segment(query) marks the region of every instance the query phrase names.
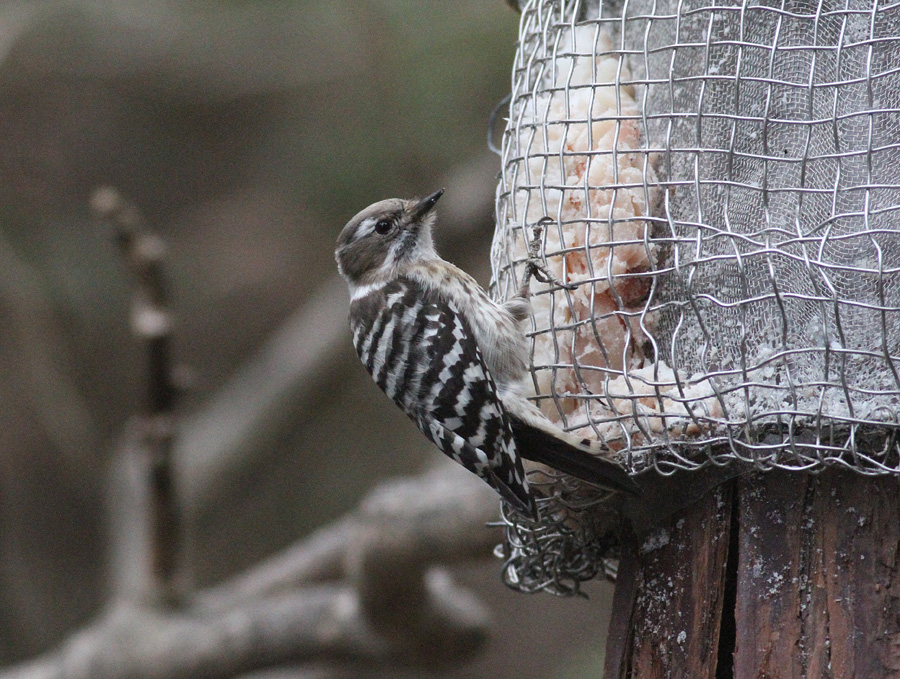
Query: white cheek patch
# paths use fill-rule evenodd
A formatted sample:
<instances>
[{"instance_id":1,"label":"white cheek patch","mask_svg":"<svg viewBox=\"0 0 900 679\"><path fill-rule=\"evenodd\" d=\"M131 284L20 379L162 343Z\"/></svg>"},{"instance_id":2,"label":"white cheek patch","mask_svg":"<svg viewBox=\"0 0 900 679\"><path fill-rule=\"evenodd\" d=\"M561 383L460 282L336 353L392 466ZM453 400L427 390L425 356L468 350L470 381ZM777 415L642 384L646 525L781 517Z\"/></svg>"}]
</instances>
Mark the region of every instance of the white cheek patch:
<instances>
[{"instance_id":1,"label":"white cheek patch","mask_svg":"<svg viewBox=\"0 0 900 679\"><path fill-rule=\"evenodd\" d=\"M374 226L377 220L375 217L369 217L361 222L356 229L350 242L355 242L366 236L370 235L374 230Z\"/></svg>"}]
</instances>

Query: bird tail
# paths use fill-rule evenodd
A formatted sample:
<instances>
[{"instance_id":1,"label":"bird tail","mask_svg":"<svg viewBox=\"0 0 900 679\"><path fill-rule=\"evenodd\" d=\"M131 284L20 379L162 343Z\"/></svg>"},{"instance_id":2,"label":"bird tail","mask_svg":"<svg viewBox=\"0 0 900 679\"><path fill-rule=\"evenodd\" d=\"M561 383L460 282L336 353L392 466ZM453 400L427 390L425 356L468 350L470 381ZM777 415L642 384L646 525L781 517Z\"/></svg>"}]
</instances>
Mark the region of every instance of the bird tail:
<instances>
[{"instance_id":1,"label":"bird tail","mask_svg":"<svg viewBox=\"0 0 900 679\"><path fill-rule=\"evenodd\" d=\"M623 468L611 461L598 456L587 451L598 446L597 442L568 434L560 430L542 416L539 411L533 415L529 413L524 417L510 413L513 434L519 454L524 458L537 462L595 485L605 488L637 495L641 494L641 489Z\"/></svg>"},{"instance_id":2,"label":"bird tail","mask_svg":"<svg viewBox=\"0 0 900 679\"><path fill-rule=\"evenodd\" d=\"M489 469L486 470L488 483L492 487L515 509L524 515L536 521L540 519L535 499L531 494L526 485L508 485Z\"/></svg>"}]
</instances>

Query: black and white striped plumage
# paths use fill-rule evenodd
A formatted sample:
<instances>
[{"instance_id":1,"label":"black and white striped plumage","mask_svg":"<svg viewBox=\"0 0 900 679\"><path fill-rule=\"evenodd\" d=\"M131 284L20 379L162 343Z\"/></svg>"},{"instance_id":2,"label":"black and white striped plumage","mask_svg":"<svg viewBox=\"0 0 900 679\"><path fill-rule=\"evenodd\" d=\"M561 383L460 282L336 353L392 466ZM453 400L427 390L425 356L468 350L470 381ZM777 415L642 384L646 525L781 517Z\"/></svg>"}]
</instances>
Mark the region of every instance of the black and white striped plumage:
<instances>
[{"instance_id":1,"label":"black and white striped plumage","mask_svg":"<svg viewBox=\"0 0 900 679\"><path fill-rule=\"evenodd\" d=\"M358 356L379 387L412 418L422 432L445 453L471 471L484 478L515 506L522 507L531 502L521 461L517 455L509 418L497 395L497 387L486 366L468 324L453 303L414 279L402 276L351 302L351 327Z\"/></svg>"},{"instance_id":2,"label":"black and white striped plumage","mask_svg":"<svg viewBox=\"0 0 900 679\"><path fill-rule=\"evenodd\" d=\"M518 510L537 519L537 506L528 486L521 458L531 459L604 487L634 492L637 486L619 466L589 453L595 443L563 433L526 399L524 387L528 369L528 346L520 325L528 313L527 290L502 306L492 301L470 276L438 257L431 242L432 210L442 192L438 192L420 201L388 200L377 203L356 215L340 233L336 253L339 270L348 283L351 295L350 322L357 354L377 384L443 452L485 480Z\"/></svg>"}]
</instances>

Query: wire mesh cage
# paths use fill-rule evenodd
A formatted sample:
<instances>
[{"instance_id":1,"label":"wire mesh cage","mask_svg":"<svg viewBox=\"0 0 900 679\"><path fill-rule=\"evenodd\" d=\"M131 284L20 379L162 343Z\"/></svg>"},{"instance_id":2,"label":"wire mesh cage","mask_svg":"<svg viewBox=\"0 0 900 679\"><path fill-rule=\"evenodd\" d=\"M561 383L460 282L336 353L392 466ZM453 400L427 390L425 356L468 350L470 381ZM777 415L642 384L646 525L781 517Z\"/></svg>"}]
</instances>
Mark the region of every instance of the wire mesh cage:
<instances>
[{"instance_id":1,"label":"wire mesh cage","mask_svg":"<svg viewBox=\"0 0 900 679\"><path fill-rule=\"evenodd\" d=\"M897 474L900 380L900 4L868 0L624 0L617 2L530 0L523 5L497 199L497 228L492 255L494 296L504 300L516 292L531 237L539 232L549 270L576 289L533 285L533 373L536 398L546 414L567 429L598 438L632 471L652 469L662 473L742 460L764 470L775 467L813 471L839 464L867 474ZM544 588L550 568L556 590L569 575L577 582L584 569L552 566L559 558L538 546L572 526L570 490L557 491L559 518L543 529L510 521L513 559L509 577L522 588ZM601 533L583 527L565 545L579 554L601 548Z\"/></svg>"}]
</instances>

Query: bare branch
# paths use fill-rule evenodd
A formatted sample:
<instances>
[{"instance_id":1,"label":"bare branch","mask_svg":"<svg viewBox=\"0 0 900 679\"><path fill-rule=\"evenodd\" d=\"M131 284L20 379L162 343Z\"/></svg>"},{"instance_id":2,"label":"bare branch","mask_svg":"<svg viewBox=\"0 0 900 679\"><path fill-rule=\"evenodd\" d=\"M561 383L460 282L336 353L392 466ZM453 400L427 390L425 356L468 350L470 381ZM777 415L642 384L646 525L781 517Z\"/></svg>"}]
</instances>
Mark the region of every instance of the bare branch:
<instances>
[{"instance_id":1,"label":"bare branch","mask_svg":"<svg viewBox=\"0 0 900 679\"><path fill-rule=\"evenodd\" d=\"M133 449L148 461L146 469L149 492L147 518L150 523L151 584L149 594L160 602L176 603L179 598L177 576L181 535L181 516L175 490L172 454L175 402L179 391L172 378L173 373L170 354L173 322L162 267L166 249L161 238L149 230L138 209L111 187L96 190L91 199L91 206L98 219L112 223L115 228L117 241L135 279L132 303L132 331L145 345L147 356L147 385L145 411L139 423L140 437L131 439Z\"/></svg>"},{"instance_id":2,"label":"bare branch","mask_svg":"<svg viewBox=\"0 0 900 679\"><path fill-rule=\"evenodd\" d=\"M335 582L345 576L345 552L359 527L355 515L351 515L317 531L310 536L256 566L251 570L232 579L223 585L209 589L200 595L199 600L206 604L225 608L256 597L271 595L303 585Z\"/></svg>"},{"instance_id":3,"label":"bare branch","mask_svg":"<svg viewBox=\"0 0 900 679\"><path fill-rule=\"evenodd\" d=\"M334 524L332 538L323 530L271 562L197 597L193 605L181 610L158 610L144 603L120 604L53 653L0 674L0 679L225 679L258 669L289 663L371 664L436 668L455 663L483 647L489 630L486 610L466 591L459 589L438 565L487 558L499 535L483 525L496 516L497 500L490 489L449 466L420 476L386 484L372 492L357 511ZM304 581L321 579L324 574L341 580L332 584L304 585Z\"/></svg>"},{"instance_id":4,"label":"bare branch","mask_svg":"<svg viewBox=\"0 0 900 679\"><path fill-rule=\"evenodd\" d=\"M386 563L392 550L403 563L417 564L420 569L436 564L476 558L489 552L500 536L482 528L497 517L498 503L496 496L487 486L468 476L449 461L440 460L437 468L418 477L388 482L377 488L361 503L359 510L318 531L272 558L221 585L208 589L197 597L197 604L212 609L224 609L254 598L269 596L301 586L340 580L354 572L368 574L381 563ZM381 555L368 567L361 566L360 559L371 558L372 553ZM430 551L426 554L418 554L425 545ZM409 577L417 577L416 573L407 573Z\"/></svg>"}]
</instances>

